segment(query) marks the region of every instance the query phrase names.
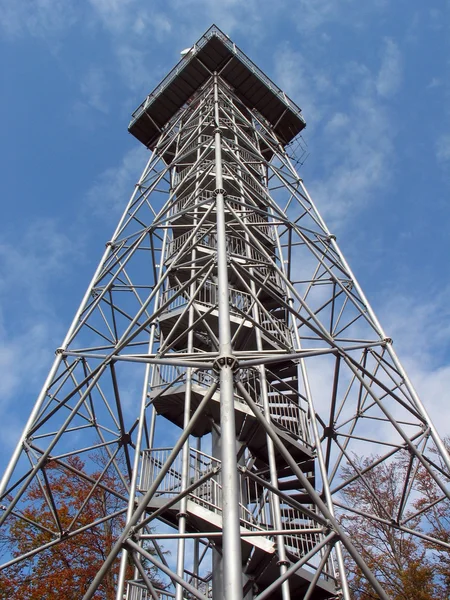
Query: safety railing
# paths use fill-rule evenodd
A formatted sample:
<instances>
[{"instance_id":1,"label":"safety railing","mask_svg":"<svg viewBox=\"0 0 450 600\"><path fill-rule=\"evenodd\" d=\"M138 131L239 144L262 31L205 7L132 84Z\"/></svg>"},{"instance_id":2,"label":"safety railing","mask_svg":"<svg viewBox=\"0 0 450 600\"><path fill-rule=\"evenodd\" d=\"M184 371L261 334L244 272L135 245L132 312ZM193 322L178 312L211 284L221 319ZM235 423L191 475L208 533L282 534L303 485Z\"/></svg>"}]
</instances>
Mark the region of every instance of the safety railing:
<instances>
[{"instance_id":1,"label":"safety railing","mask_svg":"<svg viewBox=\"0 0 450 600\"><path fill-rule=\"evenodd\" d=\"M173 239L168 245L167 249L166 260L183 247L189 238L193 238L186 248L186 252L190 250L192 246L196 244L200 246L214 250L217 250L217 236L214 230L200 228L197 232L193 233L189 231ZM243 239L233 236L227 236L227 248L229 253L238 257L245 258L261 263L267 262L267 258L250 244Z\"/></svg>"},{"instance_id":2,"label":"safety railing","mask_svg":"<svg viewBox=\"0 0 450 600\"><path fill-rule=\"evenodd\" d=\"M188 485L190 486L215 469L219 470L208 479L199 484L188 496L190 500L216 514L221 514L223 503L223 489L220 469L221 461L194 448L190 448L189 453L188 476ZM140 491L146 491L158 475L171 452L173 448L156 448L143 451L141 474L139 486ZM182 490L182 453L180 452L158 487L155 496L171 498L179 494ZM244 481L245 477L241 472L240 477L240 494L239 501L241 525L250 530L264 529L265 522L260 517L258 522L255 518L253 513L247 506L249 502L248 487Z\"/></svg>"},{"instance_id":3,"label":"safety railing","mask_svg":"<svg viewBox=\"0 0 450 600\"><path fill-rule=\"evenodd\" d=\"M128 581L127 586L125 598L127 600L153 600L153 597L146 586L142 583L138 581ZM159 600L172 600L175 598L175 594L170 592L166 590L161 590L155 589Z\"/></svg>"},{"instance_id":4,"label":"safety railing","mask_svg":"<svg viewBox=\"0 0 450 600\"><path fill-rule=\"evenodd\" d=\"M172 206L170 214L171 216L178 215L182 211L199 204L208 203L212 201L214 197L214 194L212 190L206 190L202 189L201 193L198 191L185 195L179 196L176 202Z\"/></svg>"},{"instance_id":5,"label":"safety railing","mask_svg":"<svg viewBox=\"0 0 450 600\"><path fill-rule=\"evenodd\" d=\"M192 152L192 151L212 143L211 149L214 147L213 142L213 136L205 134L200 135L194 136L194 139L187 146L183 147L181 141L181 147L177 155L178 158L185 156Z\"/></svg>"},{"instance_id":6,"label":"safety railing","mask_svg":"<svg viewBox=\"0 0 450 600\"><path fill-rule=\"evenodd\" d=\"M262 214L254 211L244 204L248 203L248 198L245 199L241 197L232 195L226 195L225 210L232 210L238 213L240 218L252 225L257 225L258 230L260 230L268 237L272 240L275 238L275 226L268 223ZM194 208L197 207L199 211L205 211L214 199L214 190L202 189L186 194L179 194L170 211L170 216L175 216L189 208L191 215Z\"/></svg>"},{"instance_id":7,"label":"safety railing","mask_svg":"<svg viewBox=\"0 0 450 600\"><path fill-rule=\"evenodd\" d=\"M166 310L172 311L188 304L191 295L186 291L180 293L180 286L173 286L162 293L161 298L161 303L163 304L170 301L173 298ZM195 291L195 302L209 307L218 305L218 286L214 283L207 281ZM240 315L240 311L244 312L249 312L252 304L252 299L251 294L230 288L229 293L230 307L232 312Z\"/></svg>"},{"instance_id":8,"label":"safety railing","mask_svg":"<svg viewBox=\"0 0 450 600\"><path fill-rule=\"evenodd\" d=\"M168 74L137 108L132 114L131 125L144 113L147 108L168 86L183 70L187 63L191 61L196 55L197 49L203 47L211 37L215 36L219 38L260 81L270 90L295 114L303 121L300 108L275 84L222 32L216 26L212 26L182 59Z\"/></svg>"},{"instance_id":9,"label":"safety railing","mask_svg":"<svg viewBox=\"0 0 450 600\"><path fill-rule=\"evenodd\" d=\"M202 482L188 494L188 499L211 512L221 515L223 505L223 491L220 468L221 464L220 460L196 449L190 447L189 454L187 485L192 486L206 475L212 474L207 480ZM275 528L274 507L270 492L240 471L239 476L239 505L241 526L251 531L266 532L268 537ZM306 555L324 538L316 522L304 513L282 500L280 508L280 517L282 528L285 532L284 543L290 554L299 558ZM173 448L158 448L143 451L142 468L139 488L144 493L158 476ZM182 492L182 454L181 451L161 481L156 492L157 497L173 498ZM329 577L334 577L333 565L331 560L325 573ZM308 563L311 568L316 567L321 555L319 554ZM142 600L139 596L130 596L128 600ZM133 589L133 593L140 593ZM305 530L304 533L297 530Z\"/></svg>"},{"instance_id":10,"label":"safety railing","mask_svg":"<svg viewBox=\"0 0 450 600\"><path fill-rule=\"evenodd\" d=\"M227 168L232 172L233 176L236 176L242 180L242 181L259 194L265 194L265 187L262 182L257 180L246 172L242 172L238 165L230 162L227 162L223 164Z\"/></svg>"},{"instance_id":11,"label":"safety railing","mask_svg":"<svg viewBox=\"0 0 450 600\"><path fill-rule=\"evenodd\" d=\"M277 271L270 266L260 265L254 272L256 276L261 276L262 280L274 286L280 294L280 290L284 295L285 291L286 285L284 281Z\"/></svg>"},{"instance_id":12,"label":"safety railing","mask_svg":"<svg viewBox=\"0 0 450 600\"><path fill-rule=\"evenodd\" d=\"M311 441L309 431L307 414L307 410L301 406L298 400L298 395L294 400L295 389L290 395L287 390L285 394L279 391L267 381L268 394L269 414L271 419L274 424L290 433L296 438L309 445ZM256 402L263 413L265 412L263 401L261 395L261 386L258 372L250 369L240 371L241 383L249 394Z\"/></svg>"},{"instance_id":13,"label":"safety railing","mask_svg":"<svg viewBox=\"0 0 450 600\"><path fill-rule=\"evenodd\" d=\"M190 165L179 171L173 172L173 186L176 187L184 180L188 177L202 175L206 172L213 172L212 168L214 164L213 161L205 160L200 163L196 168L193 168L194 165Z\"/></svg>"},{"instance_id":14,"label":"safety railing","mask_svg":"<svg viewBox=\"0 0 450 600\"><path fill-rule=\"evenodd\" d=\"M168 303L164 313L169 313L173 311L184 307L192 300L197 305L202 305L208 308L213 308L218 306L218 285L207 280L197 289L192 297L187 289L181 292L181 286L174 286L164 291L161 296L161 304ZM257 307L259 323L260 323L263 335L270 340L275 340L285 346L292 346L292 334L291 330L283 320L277 318L259 307ZM229 288L230 313L239 316L247 314L253 318L254 315L252 307L254 303L251 295L245 292L231 288Z\"/></svg>"},{"instance_id":15,"label":"safety railing","mask_svg":"<svg viewBox=\"0 0 450 600\"><path fill-rule=\"evenodd\" d=\"M306 532L296 533L286 533L284 536L284 544L289 553L296 557L300 558L304 556L320 543L323 539L324 533L317 531L315 532L306 530L318 529L318 523L300 511L291 507L287 503L282 503L280 508L281 514L282 528L286 531L304 529ZM322 573L325 578L336 579L336 573L333 558L330 556ZM326 549L322 547L322 550L315 554L304 566L305 567L315 571L321 560Z\"/></svg>"},{"instance_id":16,"label":"safety railing","mask_svg":"<svg viewBox=\"0 0 450 600\"><path fill-rule=\"evenodd\" d=\"M151 382L151 388L156 389L177 383L179 385L185 384L186 380L186 374L187 370L185 367L181 367L174 365L155 365L153 371ZM209 387L215 380L213 375L206 371L193 370L191 377L193 383L207 387Z\"/></svg>"},{"instance_id":17,"label":"safety railing","mask_svg":"<svg viewBox=\"0 0 450 600\"><path fill-rule=\"evenodd\" d=\"M307 412L291 394L279 392L268 382L269 413L273 423L282 429L286 430L296 438L300 439L305 444L310 445L310 439L308 425ZM150 388L152 395L159 394L162 388L169 388L185 385L187 377L187 368L174 365L154 365ZM255 401L263 413L264 408L260 392L259 375L252 370L243 368L240 373L240 380L246 390ZM215 376L208 371L192 370L191 375L192 384L208 389L215 381ZM234 396L236 402L245 405L245 401L237 391Z\"/></svg>"},{"instance_id":18,"label":"safety railing","mask_svg":"<svg viewBox=\"0 0 450 600\"><path fill-rule=\"evenodd\" d=\"M194 235L189 231L175 238L168 244L166 258L170 258L175 253L183 246L190 237L193 237L189 248L195 244L213 249L217 249L217 237L215 233L205 229L199 229Z\"/></svg>"}]
</instances>

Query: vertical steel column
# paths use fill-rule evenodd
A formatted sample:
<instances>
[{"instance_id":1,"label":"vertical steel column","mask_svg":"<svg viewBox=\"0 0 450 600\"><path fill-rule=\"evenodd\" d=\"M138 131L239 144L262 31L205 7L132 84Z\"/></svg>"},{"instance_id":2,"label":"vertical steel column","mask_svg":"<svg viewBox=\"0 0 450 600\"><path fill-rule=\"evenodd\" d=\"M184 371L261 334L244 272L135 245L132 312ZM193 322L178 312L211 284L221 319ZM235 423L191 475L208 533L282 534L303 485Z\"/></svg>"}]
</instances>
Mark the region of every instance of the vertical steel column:
<instances>
[{"instance_id":1,"label":"vertical steel column","mask_svg":"<svg viewBox=\"0 0 450 600\"><path fill-rule=\"evenodd\" d=\"M239 487L236 458L236 436L234 406L234 381L232 363L234 362L232 354L229 305L228 270L222 166L221 139L217 73L214 74L215 157L217 240L219 336L219 360L217 364L220 369L220 401L222 472L223 564L224 568L223 585L223 597L232 600L242 600L242 569L239 506Z\"/></svg>"},{"instance_id":2,"label":"vertical steel column","mask_svg":"<svg viewBox=\"0 0 450 600\"><path fill-rule=\"evenodd\" d=\"M139 417L139 423L136 438L132 477L131 478L126 522L128 523L133 515L135 505L137 486L137 481L141 456L142 442L145 423L145 417L147 397L151 374L155 367L147 363L145 370ZM128 561L128 550L123 547L116 592L116 600L122 600L124 595L126 572ZM148 348L148 352L151 353L153 348L156 331L156 323L151 324L151 330ZM165 249L167 244L167 229L164 230L163 248ZM158 290L155 297L154 306L157 307L159 302L160 290ZM159 278L162 274L162 260L159 266Z\"/></svg>"},{"instance_id":3,"label":"vertical steel column","mask_svg":"<svg viewBox=\"0 0 450 600\"><path fill-rule=\"evenodd\" d=\"M187 367L186 374L186 389L184 403L184 408L183 425L185 429L188 426L191 416L192 384L192 369ZM190 438L188 438L183 448L182 453L181 492L183 492L188 486L189 474L190 448ZM180 578L184 579L186 545L186 538L180 537L177 548L177 574ZM185 495L180 502L180 510L178 516L178 530L181 535L185 535L188 514L187 511L187 498ZM189 331L187 349L189 353L193 353L193 340L194 306L189 307L188 324ZM195 266L197 253L195 246L191 251L191 260L192 267L190 273L192 279L195 275ZM176 585L176 600L183 600L184 589L178 582ZM197 282L193 281L190 286L190 297L194 297L196 292ZM193 228L196 229L198 217L198 209L196 206L194 210ZM200 150L197 150L196 161L199 159ZM181 142L178 138L177 145ZM196 190L199 184L196 183Z\"/></svg>"},{"instance_id":4,"label":"vertical steel column","mask_svg":"<svg viewBox=\"0 0 450 600\"><path fill-rule=\"evenodd\" d=\"M278 490L278 477L275 453L275 448L272 439L267 434L266 438L270 479L271 485ZM265 366L261 364L258 368L260 383L260 392L266 420L270 423L270 407L266 374ZM275 529L279 531L283 529L281 517L280 497L270 491L270 499ZM276 540L279 559L280 576L286 573L289 563L287 560L284 537L283 535L277 535ZM260 311L258 304L254 301L252 310L254 321L260 326L255 328L256 342L256 347L259 352L263 352L263 346L261 334ZM250 263L252 259L249 245L250 239L248 228L247 210L243 219L245 225L246 255ZM282 600L290 600L291 598L289 583L286 579L281 585L282 595ZM236 120L233 114L233 121L235 132L236 153L240 158L239 140L236 134ZM250 278L250 287L254 298L257 298L257 290L253 278ZM242 181L239 181L240 192L242 202L245 202L244 192ZM266 188L268 187L267 177L261 173L261 177ZM239 164L238 169L239 176L242 177L242 168ZM253 276L253 266L249 269Z\"/></svg>"}]
</instances>

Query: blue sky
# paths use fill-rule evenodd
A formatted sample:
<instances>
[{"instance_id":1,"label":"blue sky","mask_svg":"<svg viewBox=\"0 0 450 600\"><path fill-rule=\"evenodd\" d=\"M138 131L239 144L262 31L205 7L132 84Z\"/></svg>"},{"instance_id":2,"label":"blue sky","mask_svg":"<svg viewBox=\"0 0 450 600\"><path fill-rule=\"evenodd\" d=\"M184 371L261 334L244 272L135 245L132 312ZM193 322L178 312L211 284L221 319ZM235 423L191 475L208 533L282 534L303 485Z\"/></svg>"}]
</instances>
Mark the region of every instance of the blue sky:
<instances>
[{"instance_id":1,"label":"blue sky","mask_svg":"<svg viewBox=\"0 0 450 600\"><path fill-rule=\"evenodd\" d=\"M0 231L0 453L3 463L10 453L74 313L148 155L127 130L130 114L178 60L180 51L195 42L214 21L225 32L302 108L307 124L304 136L309 155L300 173L335 235L443 435L450 433L449 391L450 387L450 202L450 2L330 0L246 0L170 0L154 2L133 0L0 0L0 109L2 128L0 139L2 214Z\"/></svg>"}]
</instances>

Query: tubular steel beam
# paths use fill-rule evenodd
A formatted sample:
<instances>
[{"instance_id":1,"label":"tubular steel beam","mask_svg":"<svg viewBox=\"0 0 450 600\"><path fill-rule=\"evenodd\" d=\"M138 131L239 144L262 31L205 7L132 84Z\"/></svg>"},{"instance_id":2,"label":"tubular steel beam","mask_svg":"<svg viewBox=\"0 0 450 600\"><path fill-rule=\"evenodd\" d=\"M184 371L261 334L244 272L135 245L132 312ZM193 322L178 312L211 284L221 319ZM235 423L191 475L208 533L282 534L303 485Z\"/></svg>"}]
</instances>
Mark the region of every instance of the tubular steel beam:
<instances>
[{"instance_id":1,"label":"tubular steel beam","mask_svg":"<svg viewBox=\"0 0 450 600\"><path fill-rule=\"evenodd\" d=\"M133 116L132 133L154 149L90 283L2 479L0 490L2 537L8 541L5 581L47 554L73 547L94 530L106 559L90 583L83 600L92 600L112 568L117 573L116 600L156 598L161 594L180 600L184 597L242 600L297 597L300 588L305 599L349 598L352 579L359 571L380 599L388 600L389 582L378 582L359 553L341 518L348 510L362 529L383 525L393 540L407 537L431 561L426 544L449 545L430 525L449 500L450 460L446 449L354 275L294 167L286 145L303 122L296 107L216 28L210 29ZM379 491L379 476L393 467L396 477L389 502ZM14 535L17 522L30 543L23 552ZM71 499L60 495L72 485L78 490ZM364 489L364 502L350 495ZM126 581L130 562L134 568L133 579ZM169 107L162 104L167 98L178 99ZM174 555L164 553L169 539Z\"/></svg>"}]
</instances>

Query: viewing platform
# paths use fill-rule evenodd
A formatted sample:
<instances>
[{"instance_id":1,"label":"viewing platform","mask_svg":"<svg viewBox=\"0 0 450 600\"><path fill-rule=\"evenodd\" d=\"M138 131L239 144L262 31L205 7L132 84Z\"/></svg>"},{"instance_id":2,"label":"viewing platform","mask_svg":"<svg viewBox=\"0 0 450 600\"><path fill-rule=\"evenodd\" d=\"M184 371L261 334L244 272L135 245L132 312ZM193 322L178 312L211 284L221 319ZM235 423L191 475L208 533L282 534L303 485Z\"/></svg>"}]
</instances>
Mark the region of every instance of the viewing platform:
<instances>
[{"instance_id":1,"label":"viewing platform","mask_svg":"<svg viewBox=\"0 0 450 600\"><path fill-rule=\"evenodd\" d=\"M132 114L132 119L129 125L129 132L151 150L164 128L179 110L210 77L212 73L217 72L250 111L256 111L267 121L282 143L286 146L306 125L299 107L254 64L220 29L213 25L199 40Z\"/></svg>"}]
</instances>

